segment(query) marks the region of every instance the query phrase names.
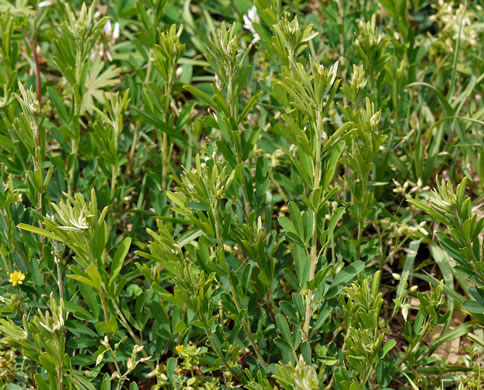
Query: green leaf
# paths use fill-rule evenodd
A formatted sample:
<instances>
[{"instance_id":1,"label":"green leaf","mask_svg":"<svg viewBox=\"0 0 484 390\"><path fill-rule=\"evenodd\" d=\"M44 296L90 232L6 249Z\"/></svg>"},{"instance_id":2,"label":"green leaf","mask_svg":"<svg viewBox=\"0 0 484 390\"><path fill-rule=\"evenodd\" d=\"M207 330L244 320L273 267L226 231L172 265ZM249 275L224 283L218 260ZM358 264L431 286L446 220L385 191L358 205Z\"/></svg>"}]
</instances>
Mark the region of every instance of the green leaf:
<instances>
[{"instance_id":1,"label":"green leaf","mask_svg":"<svg viewBox=\"0 0 484 390\"><path fill-rule=\"evenodd\" d=\"M111 285L121 270L126 256L128 253L131 243L132 239L130 237L126 237L121 243L118 248L113 258L111 266L111 275L109 281L109 287Z\"/></svg>"},{"instance_id":2,"label":"green leaf","mask_svg":"<svg viewBox=\"0 0 484 390\"><path fill-rule=\"evenodd\" d=\"M283 216L278 219L279 223L286 232L290 232L296 234L294 235L298 235L298 234L294 226L294 225L289 218Z\"/></svg>"},{"instance_id":3,"label":"green leaf","mask_svg":"<svg viewBox=\"0 0 484 390\"><path fill-rule=\"evenodd\" d=\"M402 272L400 281L397 289L396 298L398 301L402 297L405 287L410 276L410 274L413 269L413 265L421 242L421 240L415 240L410 243L407 254L404 264L404 267Z\"/></svg>"},{"instance_id":4,"label":"green leaf","mask_svg":"<svg viewBox=\"0 0 484 390\"><path fill-rule=\"evenodd\" d=\"M296 277L293 272L289 269L288 268L284 268L282 272L286 280L288 281L292 288L298 291L302 288L301 287Z\"/></svg>"},{"instance_id":5,"label":"green leaf","mask_svg":"<svg viewBox=\"0 0 484 390\"><path fill-rule=\"evenodd\" d=\"M22 223L17 225L18 228L24 230L29 231L33 233L38 234L47 238L48 238L61 242L64 240L60 237L44 229L39 228L34 226Z\"/></svg>"},{"instance_id":6,"label":"green leaf","mask_svg":"<svg viewBox=\"0 0 484 390\"><path fill-rule=\"evenodd\" d=\"M303 357L307 364L311 364L312 358L311 360L312 354L312 352L311 347L308 341L304 341L301 345L301 353Z\"/></svg>"},{"instance_id":7,"label":"green leaf","mask_svg":"<svg viewBox=\"0 0 484 390\"><path fill-rule=\"evenodd\" d=\"M310 268L310 263L308 258L303 248L298 245L294 245L293 255L294 259L296 268L296 273L299 284L304 288L309 278Z\"/></svg>"},{"instance_id":8,"label":"green leaf","mask_svg":"<svg viewBox=\"0 0 484 390\"><path fill-rule=\"evenodd\" d=\"M189 92L194 96L200 99L206 103L214 108L215 108L219 109L225 113L225 115L229 116L229 113L224 105L222 105L218 104L215 100L206 93L199 89L191 85L187 84L183 88Z\"/></svg>"},{"instance_id":9,"label":"green leaf","mask_svg":"<svg viewBox=\"0 0 484 390\"><path fill-rule=\"evenodd\" d=\"M292 337L290 329L288 323L286 319L283 315L277 313L276 318L276 323L279 331L282 335L287 344L290 346L292 345Z\"/></svg>"},{"instance_id":10,"label":"green leaf","mask_svg":"<svg viewBox=\"0 0 484 390\"><path fill-rule=\"evenodd\" d=\"M80 282L88 285L96 289L98 289L96 282L93 281L89 278L84 276L76 275L67 275L68 278L76 280Z\"/></svg>"},{"instance_id":11,"label":"green leaf","mask_svg":"<svg viewBox=\"0 0 484 390\"><path fill-rule=\"evenodd\" d=\"M274 342L281 350L282 351L292 355L294 354L294 352L291 346L284 340L279 337L274 338Z\"/></svg>"},{"instance_id":12,"label":"green leaf","mask_svg":"<svg viewBox=\"0 0 484 390\"><path fill-rule=\"evenodd\" d=\"M333 282L333 286L341 285L346 284L364 270L365 266L364 261L358 260L344 268L335 278Z\"/></svg>"},{"instance_id":13,"label":"green leaf","mask_svg":"<svg viewBox=\"0 0 484 390\"><path fill-rule=\"evenodd\" d=\"M132 109L137 112L140 116L142 118L148 123L154 126L154 127L167 134L174 137L186 142L186 139L177 131L175 127L171 127L165 123L149 114L141 110L134 106L132 106Z\"/></svg>"},{"instance_id":14,"label":"green leaf","mask_svg":"<svg viewBox=\"0 0 484 390\"><path fill-rule=\"evenodd\" d=\"M101 276L97 267L96 264L90 264L86 270L87 273L91 279L95 284L97 289L100 289L101 287L102 281Z\"/></svg>"},{"instance_id":15,"label":"green leaf","mask_svg":"<svg viewBox=\"0 0 484 390\"><path fill-rule=\"evenodd\" d=\"M484 305L476 301L465 301L463 305L466 310L473 314L484 314Z\"/></svg>"},{"instance_id":16,"label":"green leaf","mask_svg":"<svg viewBox=\"0 0 484 390\"><path fill-rule=\"evenodd\" d=\"M104 378L101 385L101 390L111 390L111 382L110 375L106 373L104 376Z\"/></svg>"},{"instance_id":17,"label":"green leaf","mask_svg":"<svg viewBox=\"0 0 484 390\"><path fill-rule=\"evenodd\" d=\"M103 322L96 324L96 328L106 333L110 334L117 333L119 330L115 316L111 316L109 323Z\"/></svg>"},{"instance_id":18,"label":"green leaf","mask_svg":"<svg viewBox=\"0 0 484 390\"><path fill-rule=\"evenodd\" d=\"M397 343L395 339L392 339L385 343L385 344L383 348L381 358L384 358L388 352L394 348Z\"/></svg>"},{"instance_id":19,"label":"green leaf","mask_svg":"<svg viewBox=\"0 0 484 390\"><path fill-rule=\"evenodd\" d=\"M255 105L262 94L262 91L258 91L256 94L251 97L246 105L239 118L239 123L241 123L249 113Z\"/></svg>"},{"instance_id":20,"label":"green leaf","mask_svg":"<svg viewBox=\"0 0 484 390\"><path fill-rule=\"evenodd\" d=\"M430 352L431 353L436 350L439 346L452 340L456 338L462 337L468 334L477 324L473 321L469 321L460 325L453 329L448 331L436 338L430 343L428 347Z\"/></svg>"}]
</instances>

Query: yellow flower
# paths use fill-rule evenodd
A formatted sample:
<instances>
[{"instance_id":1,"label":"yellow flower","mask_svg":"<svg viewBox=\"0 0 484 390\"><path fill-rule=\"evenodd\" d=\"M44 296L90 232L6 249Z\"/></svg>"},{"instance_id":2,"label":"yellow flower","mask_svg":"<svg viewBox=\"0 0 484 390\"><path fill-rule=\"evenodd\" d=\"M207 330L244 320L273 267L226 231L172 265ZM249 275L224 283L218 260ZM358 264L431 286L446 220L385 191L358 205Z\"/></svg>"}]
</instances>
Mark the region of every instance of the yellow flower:
<instances>
[{"instance_id":1,"label":"yellow flower","mask_svg":"<svg viewBox=\"0 0 484 390\"><path fill-rule=\"evenodd\" d=\"M11 272L9 276L10 276L9 282L14 286L22 284L25 279L25 275L20 271L16 271L12 273Z\"/></svg>"},{"instance_id":2,"label":"yellow flower","mask_svg":"<svg viewBox=\"0 0 484 390\"><path fill-rule=\"evenodd\" d=\"M177 353L180 354L182 354L184 351L184 346L182 345L177 345L175 348Z\"/></svg>"}]
</instances>

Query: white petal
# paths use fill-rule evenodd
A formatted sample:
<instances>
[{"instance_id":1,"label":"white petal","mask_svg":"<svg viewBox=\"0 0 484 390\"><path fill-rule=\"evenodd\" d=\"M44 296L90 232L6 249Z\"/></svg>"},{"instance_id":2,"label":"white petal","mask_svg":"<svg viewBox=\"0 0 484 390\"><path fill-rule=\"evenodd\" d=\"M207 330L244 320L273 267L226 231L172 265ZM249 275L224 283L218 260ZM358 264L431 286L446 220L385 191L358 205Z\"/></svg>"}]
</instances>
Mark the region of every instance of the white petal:
<instances>
[{"instance_id":1,"label":"white petal","mask_svg":"<svg viewBox=\"0 0 484 390\"><path fill-rule=\"evenodd\" d=\"M105 25L104 27L104 31L108 34L110 34L112 30L112 25L110 20L108 20Z\"/></svg>"},{"instance_id":2,"label":"white petal","mask_svg":"<svg viewBox=\"0 0 484 390\"><path fill-rule=\"evenodd\" d=\"M120 26L118 22L116 22L114 26L113 37L115 40L119 38L120 32Z\"/></svg>"}]
</instances>

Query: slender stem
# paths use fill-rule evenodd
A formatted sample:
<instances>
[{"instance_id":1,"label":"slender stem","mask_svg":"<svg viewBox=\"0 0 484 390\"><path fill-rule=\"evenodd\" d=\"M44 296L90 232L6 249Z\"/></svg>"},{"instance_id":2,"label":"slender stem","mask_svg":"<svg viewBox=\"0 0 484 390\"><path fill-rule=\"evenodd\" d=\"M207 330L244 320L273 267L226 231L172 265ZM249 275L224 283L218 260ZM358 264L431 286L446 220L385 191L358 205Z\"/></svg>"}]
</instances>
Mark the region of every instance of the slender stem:
<instances>
[{"instance_id":1,"label":"slender stem","mask_svg":"<svg viewBox=\"0 0 484 390\"><path fill-rule=\"evenodd\" d=\"M137 122L135 126L133 137L133 139L128 156L128 161L127 168L128 176L131 172L134 161L134 156L139 136L139 122Z\"/></svg>"},{"instance_id":2,"label":"slender stem","mask_svg":"<svg viewBox=\"0 0 484 390\"><path fill-rule=\"evenodd\" d=\"M59 390L63 390L63 381L62 368L63 367L59 366L57 368L58 389Z\"/></svg>"},{"instance_id":3,"label":"slender stem","mask_svg":"<svg viewBox=\"0 0 484 390\"><path fill-rule=\"evenodd\" d=\"M317 190L320 186L321 180L321 142L323 129L322 126L321 110L318 110L316 119L315 138L315 142L314 169L313 191ZM309 281L313 280L318 260L317 246L318 244L317 215L315 215L313 220L311 249L310 254L310 268ZM306 303L305 320L303 330L303 338L306 342L309 338L310 321L312 316L312 306L313 292L309 289L306 298Z\"/></svg>"},{"instance_id":4,"label":"slender stem","mask_svg":"<svg viewBox=\"0 0 484 390\"><path fill-rule=\"evenodd\" d=\"M18 293L19 297L20 307L21 307L22 317L26 317L26 313L22 298L20 286L17 284ZM32 380L35 390L37 387L37 386L35 378L35 371L32 359L30 359L30 367Z\"/></svg>"},{"instance_id":5,"label":"slender stem","mask_svg":"<svg viewBox=\"0 0 484 390\"><path fill-rule=\"evenodd\" d=\"M226 358L222 353L215 342L209 330L209 326L206 322L205 325L205 332L207 336L207 337L212 345L217 356L223 361L227 368L237 380L240 380L240 376L234 371L232 367L229 363Z\"/></svg>"},{"instance_id":6,"label":"slender stem","mask_svg":"<svg viewBox=\"0 0 484 390\"><path fill-rule=\"evenodd\" d=\"M128 156L128 162L127 169L128 175L131 171L134 160L134 155L136 150L137 144L139 137L139 122L137 122L135 126L134 132L133 139ZM144 84L148 83L150 79L152 70L153 58L150 50L149 54L149 58L147 66L147 69L145 77Z\"/></svg>"},{"instance_id":7,"label":"slender stem","mask_svg":"<svg viewBox=\"0 0 484 390\"><path fill-rule=\"evenodd\" d=\"M275 302L270 286L267 289L267 294L269 303L271 310L269 313L270 316L273 321L275 321L275 316L277 313L277 308L275 304Z\"/></svg>"},{"instance_id":8,"label":"slender stem","mask_svg":"<svg viewBox=\"0 0 484 390\"><path fill-rule=\"evenodd\" d=\"M422 337L413 345L408 347L408 349L405 354L401 359L397 366L397 368L400 368L402 364L406 361L413 351L419 346L422 339ZM423 327L423 331L421 331L421 334L425 335L427 332L429 325L429 324L430 323L426 322Z\"/></svg>"},{"instance_id":9,"label":"slender stem","mask_svg":"<svg viewBox=\"0 0 484 390\"><path fill-rule=\"evenodd\" d=\"M102 288L98 291L100 291L100 295L103 311L106 324L107 323L111 322L110 321L109 317L107 304L104 293L103 288Z\"/></svg>"},{"instance_id":10,"label":"slender stem","mask_svg":"<svg viewBox=\"0 0 484 390\"><path fill-rule=\"evenodd\" d=\"M112 350L111 345L108 346L110 347L109 349L111 356L113 359L116 370L119 374L121 378L122 376L122 374L119 366L117 362L116 355L115 351ZM118 380L120 384L121 382L120 378L119 377Z\"/></svg>"},{"instance_id":11,"label":"slender stem","mask_svg":"<svg viewBox=\"0 0 484 390\"><path fill-rule=\"evenodd\" d=\"M11 273L9 265L5 257L2 252L0 252L0 256L2 259L4 267L5 265L5 271L6 269L8 275L9 274Z\"/></svg>"},{"instance_id":12,"label":"slender stem","mask_svg":"<svg viewBox=\"0 0 484 390\"><path fill-rule=\"evenodd\" d=\"M250 219L251 211L250 202L248 197L248 193L243 174L243 169L242 172L242 182L241 184L243 195L245 210L245 216L247 223L248 223ZM239 165L243 165L242 156L241 152L237 154L238 159L238 163Z\"/></svg>"},{"instance_id":13,"label":"slender stem","mask_svg":"<svg viewBox=\"0 0 484 390\"><path fill-rule=\"evenodd\" d=\"M62 301L64 301L64 290L62 278L62 272L60 263L60 259L56 256L55 260L56 264L58 280L58 284L60 299Z\"/></svg>"},{"instance_id":14,"label":"slender stem","mask_svg":"<svg viewBox=\"0 0 484 390\"><path fill-rule=\"evenodd\" d=\"M36 89L36 99L41 107L41 97L42 97L40 68L39 60L37 51L38 47L38 19L39 9L37 0L35 8L34 24L33 29L33 38L30 44L35 67ZM39 120L37 117L37 129L35 150L34 163L34 170L43 169L42 150L42 134L41 125ZM37 193L38 208L41 214L43 213L42 196L42 190ZM44 258L45 241L45 237L41 236L41 245L42 249L41 258ZM42 222L40 222L38 227L43 228ZM44 283L46 282L46 275L43 275Z\"/></svg>"},{"instance_id":15,"label":"slender stem","mask_svg":"<svg viewBox=\"0 0 484 390\"><path fill-rule=\"evenodd\" d=\"M37 389L37 386L35 378L35 372L34 365L32 359L29 359L30 370L31 372L32 380L34 389Z\"/></svg>"},{"instance_id":16,"label":"slender stem","mask_svg":"<svg viewBox=\"0 0 484 390\"><path fill-rule=\"evenodd\" d=\"M162 138L161 152L162 162L162 190L165 191L167 187L167 181L168 159L168 138L166 133L163 133Z\"/></svg>"},{"instance_id":17,"label":"slender stem","mask_svg":"<svg viewBox=\"0 0 484 390\"><path fill-rule=\"evenodd\" d=\"M241 319L243 327L249 339L256 354L257 358L263 367L266 369L267 365L261 354L258 344L255 341L252 335L251 330L249 326L245 317L242 317ZM223 238L220 233L219 218L219 206L217 201L217 203L212 211L214 216L215 222L215 227L217 239L219 250L224 251ZM237 310L238 314L240 314L242 310L241 309L237 294L229 274L228 273L227 277L232 297Z\"/></svg>"},{"instance_id":18,"label":"slender stem","mask_svg":"<svg viewBox=\"0 0 484 390\"><path fill-rule=\"evenodd\" d=\"M163 133L162 140L161 148L162 168L162 190L166 190L167 186L168 166L170 155L169 157L168 136L166 133ZM164 116L165 122L168 122L172 89L174 77L174 68L169 74L168 79L169 80L165 80L165 105Z\"/></svg>"},{"instance_id":19,"label":"slender stem","mask_svg":"<svg viewBox=\"0 0 484 390\"><path fill-rule=\"evenodd\" d=\"M111 301L121 322L132 338L136 343L138 345L143 347L143 343L141 339L136 336L136 335L129 324L124 315L121 311L116 302L113 298ZM154 367L153 363L148 360L146 363L152 370L155 370L155 365ZM144 348L143 348L141 352L145 358L149 357Z\"/></svg>"},{"instance_id":20,"label":"slender stem","mask_svg":"<svg viewBox=\"0 0 484 390\"><path fill-rule=\"evenodd\" d=\"M26 316L26 313L22 298L21 292L20 285L17 284L18 293L19 295L19 299L21 311L23 316Z\"/></svg>"},{"instance_id":21,"label":"slender stem","mask_svg":"<svg viewBox=\"0 0 484 390\"><path fill-rule=\"evenodd\" d=\"M462 32L463 22L467 8L467 1L466 1L463 8L462 13L461 19L459 25L458 35L456 45L453 62L451 81L449 90L448 95L448 100L451 101L454 92L455 86L455 82L457 71L457 64L458 56L460 48L461 38Z\"/></svg>"},{"instance_id":22,"label":"slender stem","mask_svg":"<svg viewBox=\"0 0 484 390\"><path fill-rule=\"evenodd\" d=\"M40 67L38 55L37 50L38 46L38 42L37 38L38 34L37 30L38 20L38 12L39 14L38 6L38 2L37 0L35 16L34 19L34 24L33 39L31 48L35 65L36 73L36 96L39 104L42 96L41 86L41 82Z\"/></svg>"},{"instance_id":23,"label":"slender stem","mask_svg":"<svg viewBox=\"0 0 484 390\"><path fill-rule=\"evenodd\" d=\"M183 307L181 320L184 322L186 322L186 319L188 307L185 303L183 303ZM176 344L179 345L181 344L183 337L183 333L179 333ZM160 297L160 301L161 303L161 299Z\"/></svg>"},{"instance_id":24,"label":"slender stem","mask_svg":"<svg viewBox=\"0 0 484 390\"><path fill-rule=\"evenodd\" d=\"M256 354L257 358L263 367L264 368L268 368L267 364L262 356L258 345L255 341L253 337L249 326L245 317L242 317L242 325L249 339ZM236 292L231 280L230 276L228 276L228 280L232 296L238 313L242 312L240 306L237 296Z\"/></svg>"},{"instance_id":25,"label":"slender stem","mask_svg":"<svg viewBox=\"0 0 484 390\"><path fill-rule=\"evenodd\" d=\"M150 49L149 56L147 67L147 71L145 77L145 82L143 83L147 84L149 82L151 75L153 59L151 52L151 50Z\"/></svg>"},{"instance_id":26,"label":"slender stem","mask_svg":"<svg viewBox=\"0 0 484 390\"><path fill-rule=\"evenodd\" d=\"M361 219L359 219L358 222L357 238L356 247L356 260L359 260L361 255L361 247L360 243L362 236L362 226Z\"/></svg>"},{"instance_id":27,"label":"slender stem","mask_svg":"<svg viewBox=\"0 0 484 390\"><path fill-rule=\"evenodd\" d=\"M113 202L115 193L117 182L118 172L118 168L117 166L113 166L112 169L111 188L111 199Z\"/></svg>"},{"instance_id":28,"label":"slender stem","mask_svg":"<svg viewBox=\"0 0 484 390\"><path fill-rule=\"evenodd\" d=\"M75 165L75 161L77 157L78 147L78 139L74 138L72 140L72 149L71 153L75 156L73 164L69 171L68 186L68 194L72 196L73 195L74 187L74 177Z\"/></svg>"},{"instance_id":29,"label":"slender stem","mask_svg":"<svg viewBox=\"0 0 484 390\"><path fill-rule=\"evenodd\" d=\"M234 135L233 141L237 149L237 163L243 168L244 163L243 159L242 148L239 141L241 137L234 133L239 132L238 123L238 117L237 102L235 94L235 90L233 81L233 77L229 77L227 88L227 102L229 106L230 114L236 125L236 129L233 129ZM251 210L248 194L247 186L246 187L242 169L242 180L241 187L242 187L245 210L245 215L247 223L250 220ZM230 69L228 74L232 74L232 69Z\"/></svg>"}]
</instances>

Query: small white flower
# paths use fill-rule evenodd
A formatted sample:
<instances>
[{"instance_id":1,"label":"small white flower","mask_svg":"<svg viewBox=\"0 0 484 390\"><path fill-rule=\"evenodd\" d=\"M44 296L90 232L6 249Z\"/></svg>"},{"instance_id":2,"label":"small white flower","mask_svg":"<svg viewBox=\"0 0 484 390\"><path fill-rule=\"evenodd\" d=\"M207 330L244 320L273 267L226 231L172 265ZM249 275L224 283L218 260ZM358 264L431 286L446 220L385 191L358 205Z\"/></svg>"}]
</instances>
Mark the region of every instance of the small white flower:
<instances>
[{"instance_id":1,"label":"small white flower","mask_svg":"<svg viewBox=\"0 0 484 390\"><path fill-rule=\"evenodd\" d=\"M136 354L140 352L144 349L144 346L140 345L135 345L133 349L133 353Z\"/></svg>"},{"instance_id":2,"label":"small white flower","mask_svg":"<svg viewBox=\"0 0 484 390\"><path fill-rule=\"evenodd\" d=\"M100 354L98 356L96 360L96 366L100 364L102 361L103 360L105 351Z\"/></svg>"},{"instance_id":3,"label":"small white flower","mask_svg":"<svg viewBox=\"0 0 484 390\"><path fill-rule=\"evenodd\" d=\"M401 310L402 316L404 319L406 321L408 317L409 307L409 305L408 304L404 304L403 306L402 304L402 312Z\"/></svg>"},{"instance_id":4,"label":"small white flower","mask_svg":"<svg viewBox=\"0 0 484 390\"><path fill-rule=\"evenodd\" d=\"M50 1L43 1L39 3L38 6L40 8L46 7L51 5L53 3Z\"/></svg>"},{"instance_id":5,"label":"small white flower","mask_svg":"<svg viewBox=\"0 0 484 390\"><path fill-rule=\"evenodd\" d=\"M105 58L112 62L113 59L112 54L112 50L116 41L120 35L120 26L118 22L114 23L114 28L111 20L108 20L104 26L104 33L100 41L97 43L95 48L89 57L92 59L97 58L95 57Z\"/></svg>"},{"instance_id":6,"label":"small white flower","mask_svg":"<svg viewBox=\"0 0 484 390\"><path fill-rule=\"evenodd\" d=\"M108 20L105 25L104 28L104 30L107 35L111 35L112 29L112 25L110 20Z\"/></svg>"},{"instance_id":7,"label":"small white flower","mask_svg":"<svg viewBox=\"0 0 484 390\"><path fill-rule=\"evenodd\" d=\"M243 15L243 18L244 22L243 27L251 32L254 37L251 43L254 43L261 39L260 38L260 37L256 32L254 28L252 23L254 22L259 23L260 20L257 13L257 9L255 5L253 7L249 9L247 15Z\"/></svg>"},{"instance_id":8,"label":"small white flower","mask_svg":"<svg viewBox=\"0 0 484 390\"><path fill-rule=\"evenodd\" d=\"M116 22L114 26L114 28L112 36L114 40L117 40L119 38L120 34L120 26L118 22Z\"/></svg>"}]
</instances>

